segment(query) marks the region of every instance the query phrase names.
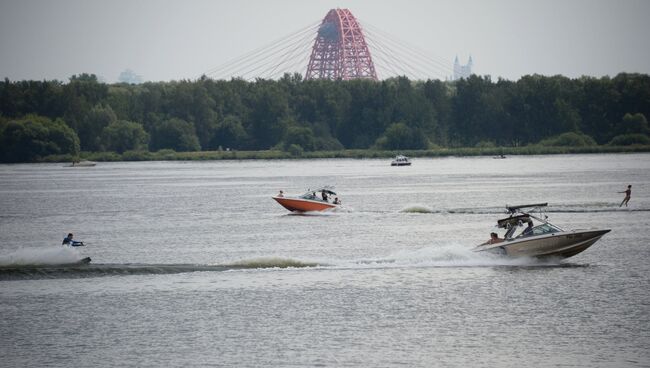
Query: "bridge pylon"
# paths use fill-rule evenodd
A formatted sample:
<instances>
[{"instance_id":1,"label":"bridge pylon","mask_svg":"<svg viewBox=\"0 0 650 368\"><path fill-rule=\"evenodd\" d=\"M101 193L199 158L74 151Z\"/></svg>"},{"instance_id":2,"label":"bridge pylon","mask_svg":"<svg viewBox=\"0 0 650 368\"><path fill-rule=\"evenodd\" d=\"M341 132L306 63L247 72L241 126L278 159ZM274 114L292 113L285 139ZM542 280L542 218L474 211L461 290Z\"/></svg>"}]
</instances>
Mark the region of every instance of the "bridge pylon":
<instances>
[{"instance_id":1,"label":"bridge pylon","mask_svg":"<svg viewBox=\"0 0 650 368\"><path fill-rule=\"evenodd\" d=\"M323 20L318 30L309 61L305 79L327 79L336 80L365 79L378 80L370 52L361 27L356 19L348 9L331 9Z\"/></svg>"}]
</instances>

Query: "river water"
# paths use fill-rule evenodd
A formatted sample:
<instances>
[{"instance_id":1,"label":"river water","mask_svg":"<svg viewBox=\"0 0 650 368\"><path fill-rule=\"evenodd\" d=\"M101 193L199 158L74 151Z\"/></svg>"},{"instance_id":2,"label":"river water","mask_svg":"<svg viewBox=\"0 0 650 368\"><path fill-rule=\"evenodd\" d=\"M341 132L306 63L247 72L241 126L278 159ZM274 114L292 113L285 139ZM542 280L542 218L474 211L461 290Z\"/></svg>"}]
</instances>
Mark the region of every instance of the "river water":
<instances>
[{"instance_id":1,"label":"river water","mask_svg":"<svg viewBox=\"0 0 650 368\"><path fill-rule=\"evenodd\" d=\"M3 366L100 367L127 366L320 367L496 367L644 367L650 366L650 154L616 154L608 155L577 155L415 159L411 167L391 167L388 160L320 160L102 163L90 168L72 168L59 164L0 165L0 333L0 354ZM563 228L612 228L611 232L585 252L559 263L504 259L471 251L472 246L486 240L506 205L547 202L549 219ZM280 189L291 195L323 185L335 185L344 207L333 213L298 215L290 214L271 199ZM87 246L71 249L59 245L69 231ZM627 184L633 185L629 208L618 208ZM87 256L93 259L88 266L65 266Z\"/></svg>"}]
</instances>

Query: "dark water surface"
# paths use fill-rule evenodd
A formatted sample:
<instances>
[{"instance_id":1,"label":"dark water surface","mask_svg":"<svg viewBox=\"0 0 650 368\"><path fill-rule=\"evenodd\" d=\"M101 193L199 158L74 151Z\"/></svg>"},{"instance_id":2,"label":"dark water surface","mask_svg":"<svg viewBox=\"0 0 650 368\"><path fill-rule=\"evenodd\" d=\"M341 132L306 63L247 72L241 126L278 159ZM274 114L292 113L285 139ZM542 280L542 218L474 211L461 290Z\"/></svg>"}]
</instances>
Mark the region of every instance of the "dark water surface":
<instances>
[{"instance_id":1,"label":"dark water surface","mask_svg":"<svg viewBox=\"0 0 650 368\"><path fill-rule=\"evenodd\" d=\"M202 366L453 367L642 367L650 364L650 154L513 156L503 160L488 158L414 159L412 167L389 167L389 160L328 160L100 163L94 168L67 168L60 164L0 165L0 314L0 355L4 366L110 367L115 366ZM555 264L505 259L471 252L472 246L487 239L506 204L548 202L550 220L565 228L612 228L611 232L584 253ZM335 213L292 215L269 198L281 189L292 195L325 184L335 185L345 207ZM61 248L60 241L69 231L88 245L80 249ZM633 184L630 208L618 208L627 184ZM94 259L90 265L70 265L87 255Z\"/></svg>"}]
</instances>

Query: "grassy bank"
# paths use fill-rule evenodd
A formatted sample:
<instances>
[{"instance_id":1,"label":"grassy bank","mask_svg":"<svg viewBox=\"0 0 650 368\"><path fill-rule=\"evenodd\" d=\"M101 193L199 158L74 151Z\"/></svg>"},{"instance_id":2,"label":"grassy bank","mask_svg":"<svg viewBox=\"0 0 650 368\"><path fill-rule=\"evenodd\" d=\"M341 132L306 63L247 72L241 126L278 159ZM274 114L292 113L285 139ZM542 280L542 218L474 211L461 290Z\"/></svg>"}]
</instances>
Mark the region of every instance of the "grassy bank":
<instances>
[{"instance_id":1,"label":"grassy bank","mask_svg":"<svg viewBox=\"0 0 650 368\"><path fill-rule=\"evenodd\" d=\"M473 147L461 148L441 148L426 150L383 151L375 150L350 150L328 151L304 152L299 155L293 155L288 152L275 150L257 151L211 151L189 152L177 152L170 150L162 150L157 152L137 151L128 151L121 154L113 152L82 152L81 159L101 162L120 161L165 161L224 160L275 159L349 158L391 158L398 154L402 154L412 157L487 156L508 155L533 155L603 153L627 153L650 152L650 145L636 145L634 146L599 146L577 147L561 147L539 146L478 148ZM72 156L66 155L51 155L43 158L40 162L72 162Z\"/></svg>"}]
</instances>

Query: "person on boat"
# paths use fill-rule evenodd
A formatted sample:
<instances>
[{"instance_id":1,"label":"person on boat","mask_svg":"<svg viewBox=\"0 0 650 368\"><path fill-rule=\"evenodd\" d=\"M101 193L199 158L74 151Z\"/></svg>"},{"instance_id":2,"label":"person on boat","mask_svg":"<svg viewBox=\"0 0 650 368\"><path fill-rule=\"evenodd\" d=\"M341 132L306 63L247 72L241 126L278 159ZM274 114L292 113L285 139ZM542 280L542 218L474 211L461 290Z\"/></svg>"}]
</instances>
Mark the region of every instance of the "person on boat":
<instances>
[{"instance_id":1,"label":"person on boat","mask_svg":"<svg viewBox=\"0 0 650 368\"><path fill-rule=\"evenodd\" d=\"M340 199L338 197L334 197L336 198L334 199L333 204L340 205L341 203Z\"/></svg>"},{"instance_id":2,"label":"person on boat","mask_svg":"<svg viewBox=\"0 0 650 368\"><path fill-rule=\"evenodd\" d=\"M631 195L631 185L628 185L627 189L625 191L619 192L617 193L625 193L625 196L619 207L623 207L622 206L624 203L627 208Z\"/></svg>"},{"instance_id":3,"label":"person on boat","mask_svg":"<svg viewBox=\"0 0 650 368\"><path fill-rule=\"evenodd\" d=\"M327 193L323 190L321 193L322 200L326 202L328 202L328 197Z\"/></svg>"},{"instance_id":4,"label":"person on boat","mask_svg":"<svg viewBox=\"0 0 650 368\"><path fill-rule=\"evenodd\" d=\"M528 223L527 227L524 230L521 235L524 236L534 235L533 234L533 222L529 219L527 223Z\"/></svg>"},{"instance_id":5,"label":"person on boat","mask_svg":"<svg viewBox=\"0 0 650 368\"><path fill-rule=\"evenodd\" d=\"M83 242L79 241L74 241L73 239L73 235L74 234L70 233L63 239L62 245L77 246L84 246Z\"/></svg>"},{"instance_id":6,"label":"person on boat","mask_svg":"<svg viewBox=\"0 0 650 368\"><path fill-rule=\"evenodd\" d=\"M483 244L493 244L500 243L504 241L504 239L498 237L498 234L494 232L491 232L490 235L491 238L486 242Z\"/></svg>"},{"instance_id":7,"label":"person on boat","mask_svg":"<svg viewBox=\"0 0 650 368\"><path fill-rule=\"evenodd\" d=\"M284 197L283 192L284 191L280 190L278 195L276 196L279 197Z\"/></svg>"}]
</instances>

